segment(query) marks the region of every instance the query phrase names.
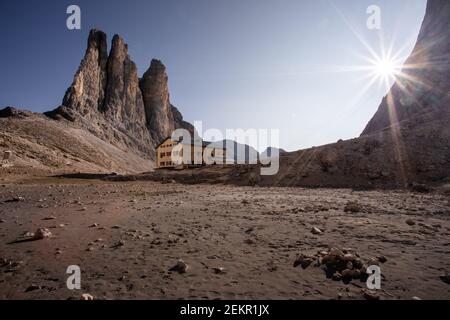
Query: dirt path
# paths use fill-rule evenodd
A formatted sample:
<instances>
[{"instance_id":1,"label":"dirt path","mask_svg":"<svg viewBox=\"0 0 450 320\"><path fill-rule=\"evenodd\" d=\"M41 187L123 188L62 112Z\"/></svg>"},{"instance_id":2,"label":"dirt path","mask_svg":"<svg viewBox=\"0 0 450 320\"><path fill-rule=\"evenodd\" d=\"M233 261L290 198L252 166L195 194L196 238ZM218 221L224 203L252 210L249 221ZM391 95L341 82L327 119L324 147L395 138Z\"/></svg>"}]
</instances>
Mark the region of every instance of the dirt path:
<instances>
[{"instance_id":1,"label":"dirt path","mask_svg":"<svg viewBox=\"0 0 450 320\"><path fill-rule=\"evenodd\" d=\"M355 279L348 284L327 278L323 269L312 264L308 268L292 267L298 254L312 255L331 247L350 248L365 261L382 255L388 260L382 264L382 290L376 293L381 299L450 299L450 286L439 277L450 274L450 202L448 196L437 194L416 194L400 191L357 191L338 189L260 188L227 186L164 184L149 182L107 183L93 180L44 179L40 181L0 185L0 260L0 299L60 299L77 298L83 293L89 293L98 299L362 299L365 283ZM66 268L70 265L80 265L82 272L82 291L69 291L66 286ZM48 228L54 236L42 240L12 244L8 244L27 232L33 232L38 228ZM186 273L168 272L181 258L189 267ZM321 234L312 234L313 227L320 229Z\"/></svg>"}]
</instances>

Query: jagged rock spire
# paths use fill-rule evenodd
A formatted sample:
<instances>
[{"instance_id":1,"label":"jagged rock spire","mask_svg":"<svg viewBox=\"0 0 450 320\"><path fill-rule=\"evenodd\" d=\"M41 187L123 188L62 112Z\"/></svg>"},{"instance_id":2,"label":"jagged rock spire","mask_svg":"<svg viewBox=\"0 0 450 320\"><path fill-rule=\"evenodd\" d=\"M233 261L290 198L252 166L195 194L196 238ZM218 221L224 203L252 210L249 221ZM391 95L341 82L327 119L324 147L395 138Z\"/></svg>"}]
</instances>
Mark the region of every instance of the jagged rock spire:
<instances>
[{"instance_id":1,"label":"jagged rock spire","mask_svg":"<svg viewBox=\"0 0 450 320\"><path fill-rule=\"evenodd\" d=\"M128 46L121 37L115 35L112 40L111 50L108 57L107 38L106 33L94 29L90 31L87 50L71 86L67 91L63 101L63 105L54 111L46 113L47 116L57 119L63 118L78 123L102 139L126 149L130 149L150 157L154 157L154 147L162 139L171 134L175 128L184 128L193 131L193 126L184 121L180 112L170 104L167 73L166 68L160 60L152 60L152 64L139 83L137 68L128 53Z\"/></svg>"},{"instance_id":2,"label":"jagged rock spire","mask_svg":"<svg viewBox=\"0 0 450 320\"><path fill-rule=\"evenodd\" d=\"M166 68L160 60L153 59L149 68L144 74L140 82L140 86L143 96L148 127L153 129L154 136L159 140L170 135L174 128L173 117L171 109L168 85L168 78Z\"/></svg>"},{"instance_id":3,"label":"jagged rock spire","mask_svg":"<svg viewBox=\"0 0 450 320\"><path fill-rule=\"evenodd\" d=\"M112 39L112 46L107 65L107 83L104 103L101 110L114 121L118 121L122 123L127 123L131 126L135 126L146 127L146 122L144 106L141 92L139 86L139 82L136 65L130 58L128 54L128 48L123 39L116 35Z\"/></svg>"},{"instance_id":4,"label":"jagged rock spire","mask_svg":"<svg viewBox=\"0 0 450 320\"><path fill-rule=\"evenodd\" d=\"M70 108L84 116L88 116L93 110L97 110L99 106L103 103L105 92L107 78L106 71L106 67L108 58L107 49L107 37L104 32L93 29L89 33L88 44L85 55L70 87L65 94L63 101L63 105Z\"/></svg>"}]
</instances>

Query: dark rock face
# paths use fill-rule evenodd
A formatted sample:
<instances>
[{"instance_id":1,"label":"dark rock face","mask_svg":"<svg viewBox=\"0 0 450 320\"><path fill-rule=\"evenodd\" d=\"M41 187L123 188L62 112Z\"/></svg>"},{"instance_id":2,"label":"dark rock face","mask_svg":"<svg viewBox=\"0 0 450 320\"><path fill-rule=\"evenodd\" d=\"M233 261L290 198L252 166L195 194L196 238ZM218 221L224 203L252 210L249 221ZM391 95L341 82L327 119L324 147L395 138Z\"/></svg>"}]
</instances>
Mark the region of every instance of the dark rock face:
<instances>
[{"instance_id":1,"label":"dark rock face","mask_svg":"<svg viewBox=\"0 0 450 320\"><path fill-rule=\"evenodd\" d=\"M383 100L381 105L375 115L363 131L362 135L369 135L387 128L401 121L428 113L433 113L436 120L449 110L450 100L449 92L450 78L450 0L428 0L426 13L416 45L411 55L407 60L402 72L404 75L399 77L389 93Z\"/></svg>"},{"instance_id":2,"label":"dark rock face","mask_svg":"<svg viewBox=\"0 0 450 320\"><path fill-rule=\"evenodd\" d=\"M194 136L194 132L195 130L193 125L188 122L184 121L182 114L180 112L175 106L171 105L171 112L173 117L174 125L175 128L179 128L187 130Z\"/></svg>"},{"instance_id":3,"label":"dark rock face","mask_svg":"<svg viewBox=\"0 0 450 320\"><path fill-rule=\"evenodd\" d=\"M140 92L136 65L130 59L127 46L119 36L115 35L112 42L112 46L107 65L107 82L104 101L100 108L108 122L114 125L114 128L122 132L131 136L137 144L143 143L142 148L143 151L152 146L152 144L146 124L145 111L141 92Z\"/></svg>"},{"instance_id":4,"label":"dark rock face","mask_svg":"<svg viewBox=\"0 0 450 320\"><path fill-rule=\"evenodd\" d=\"M145 110L147 118L147 123L149 127L153 129L153 137L159 140L170 135L174 128L173 123L173 116L171 112L171 108L168 87L168 78L165 66L158 60L153 59L149 68L144 74L140 82L140 87L142 92L145 105Z\"/></svg>"},{"instance_id":5,"label":"dark rock face","mask_svg":"<svg viewBox=\"0 0 450 320\"><path fill-rule=\"evenodd\" d=\"M149 68L144 74L140 82L140 88L143 95L147 124L150 129L152 136L156 141L160 141L170 135L175 128L183 128L192 131L193 129L192 125L184 121L182 116L178 109L171 105L170 100L170 96L168 86L168 77L166 69L160 60L153 59Z\"/></svg>"},{"instance_id":6,"label":"dark rock face","mask_svg":"<svg viewBox=\"0 0 450 320\"><path fill-rule=\"evenodd\" d=\"M117 35L113 37L111 53L108 60L107 69L108 80L107 83L104 102L101 108L111 119L123 123L129 123L144 126L146 122L142 95L139 88L138 83L137 69L135 64L129 59L127 46L121 38Z\"/></svg>"},{"instance_id":7,"label":"dark rock face","mask_svg":"<svg viewBox=\"0 0 450 320\"><path fill-rule=\"evenodd\" d=\"M67 91L62 105L55 110L45 113L49 117L59 120L67 120L76 123L102 139L124 150L128 150L148 158L153 158L155 145L177 128L191 129L192 125L184 121L180 112L170 104L168 85L168 78L165 67L159 60L153 60L151 66L140 83L135 63L131 60L128 54L128 48L123 39L117 35L113 37L111 50L108 57L106 34L97 30L91 30L89 37L87 50L71 86Z\"/></svg>"}]
</instances>

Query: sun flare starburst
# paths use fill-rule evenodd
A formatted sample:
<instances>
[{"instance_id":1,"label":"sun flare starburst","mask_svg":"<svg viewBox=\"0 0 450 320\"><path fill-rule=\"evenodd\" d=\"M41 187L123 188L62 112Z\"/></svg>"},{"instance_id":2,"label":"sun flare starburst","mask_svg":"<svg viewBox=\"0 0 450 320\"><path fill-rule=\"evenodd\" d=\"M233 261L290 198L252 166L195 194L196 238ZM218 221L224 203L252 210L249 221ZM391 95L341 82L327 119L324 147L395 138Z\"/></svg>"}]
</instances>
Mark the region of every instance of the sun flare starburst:
<instances>
[{"instance_id":1,"label":"sun flare starburst","mask_svg":"<svg viewBox=\"0 0 450 320\"><path fill-rule=\"evenodd\" d=\"M374 70L379 76L384 77L394 77L395 75L398 71L399 67L395 65L394 61L388 58L386 60L386 58L379 61L377 61L374 65Z\"/></svg>"},{"instance_id":2,"label":"sun flare starburst","mask_svg":"<svg viewBox=\"0 0 450 320\"><path fill-rule=\"evenodd\" d=\"M371 59L369 59L367 68L370 72L370 76L374 81L378 81L384 84L388 87L391 83L397 80L397 77L400 77L402 72L402 62L389 55L383 55L382 57L376 56Z\"/></svg>"}]
</instances>

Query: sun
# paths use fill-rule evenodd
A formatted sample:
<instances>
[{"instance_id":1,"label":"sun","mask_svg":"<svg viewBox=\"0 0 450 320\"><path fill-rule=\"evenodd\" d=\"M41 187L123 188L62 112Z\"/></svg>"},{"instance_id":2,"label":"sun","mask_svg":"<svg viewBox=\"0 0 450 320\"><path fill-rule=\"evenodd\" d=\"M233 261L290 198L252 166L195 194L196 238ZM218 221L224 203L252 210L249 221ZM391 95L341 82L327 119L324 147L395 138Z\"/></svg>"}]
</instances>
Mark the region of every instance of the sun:
<instances>
[{"instance_id":1,"label":"sun","mask_svg":"<svg viewBox=\"0 0 450 320\"><path fill-rule=\"evenodd\" d=\"M372 59L370 59L370 63L368 67L370 71L370 75L374 81L380 81L380 83L384 83L388 88L392 82L397 80L398 77L401 77L402 73L402 64L399 60L394 58L389 55L383 55L380 57L376 56Z\"/></svg>"},{"instance_id":2,"label":"sun","mask_svg":"<svg viewBox=\"0 0 450 320\"><path fill-rule=\"evenodd\" d=\"M385 58L378 61L373 65L375 73L381 77L390 77L388 78L394 77L398 72L398 67L396 66L394 61L390 59Z\"/></svg>"},{"instance_id":3,"label":"sun","mask_svg":"<svg viewBox=\"0 0 450 320\"><path fill-rule=\"evenodd\" d=\"M402 70L404 66L401 59L399 59L392 55L383 53L380 56L373 52L372 58L364 58L367 62L366 66L360 69L368 71L367 76L371 79L370 83L371 85L377 82L385 86L388 91L392 84L393 83L403 76Z\"/></svg>"}]
</instances>

